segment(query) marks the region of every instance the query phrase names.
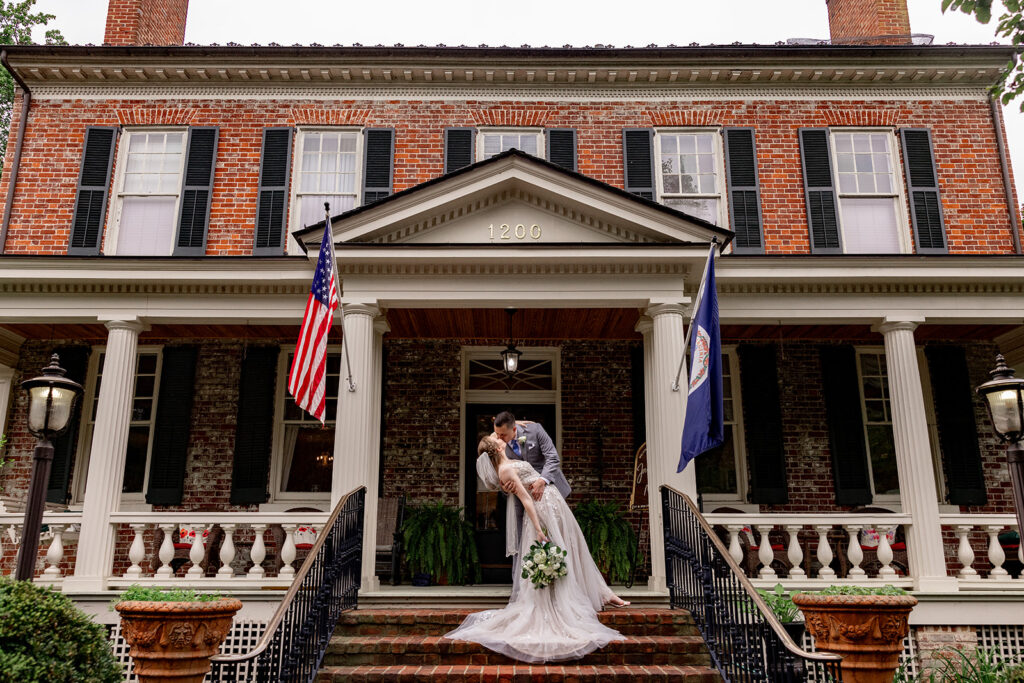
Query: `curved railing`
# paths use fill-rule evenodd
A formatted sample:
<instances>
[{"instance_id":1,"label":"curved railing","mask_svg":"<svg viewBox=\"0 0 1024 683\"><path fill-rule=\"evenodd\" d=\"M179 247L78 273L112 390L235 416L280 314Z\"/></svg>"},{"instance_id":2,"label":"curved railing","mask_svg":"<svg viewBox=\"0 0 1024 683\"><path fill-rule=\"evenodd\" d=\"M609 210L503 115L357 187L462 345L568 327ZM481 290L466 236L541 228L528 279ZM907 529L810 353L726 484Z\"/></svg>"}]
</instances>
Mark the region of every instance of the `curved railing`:
<instances>
[{"instance_id":1,"label":"curved railing","mask_svg":"<svg viewBox=\"0 0 1024 683\"><path fill-rule=\"evenodd\" d=\"M671 607L689 610L706 642L714 664L727 683L798 683L805 681L842 681L838 654L806 652L792 640L689 497L667 486L661 486L667 576Z\"/></svg>"},{"instance_id":2,"label":"curved railing","mask_svg":"<svg viewBox=\"0 0 1024 683\"><path fill-rule=\"evenodd\" d=\"M250 652L243 654L218 654L212 658L212 668L209 680L215 683L231 683L242 681L256 683L308 683L315 678L340 615L344 610L356 608L361 571L365 486L348 493L339 501L258 643Z\"/></svg>"}]
</instances>

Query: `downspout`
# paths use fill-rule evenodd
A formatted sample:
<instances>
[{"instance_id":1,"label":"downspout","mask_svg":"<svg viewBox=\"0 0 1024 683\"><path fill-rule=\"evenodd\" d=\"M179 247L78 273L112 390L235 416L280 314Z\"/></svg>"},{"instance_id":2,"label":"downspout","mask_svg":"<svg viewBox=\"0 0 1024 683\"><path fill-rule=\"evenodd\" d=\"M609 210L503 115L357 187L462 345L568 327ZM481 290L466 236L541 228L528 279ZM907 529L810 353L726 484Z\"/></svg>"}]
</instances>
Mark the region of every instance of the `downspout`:
<instances>
[{"instance_id":1,"label":"downspout","mask_svg":"<svg viewBox=\"0 0 1024 683\"><path fill-rule=\"evenodd\" d=\"M1019 215L1020 208L1016 204L1009 169L1003 133L1003 122L1000 103L995 96L990 96L990 102L1003 184L1009 210L1014 248L1014 254L1022 254Z\"/></svg>"},{"instance_id":2,"label":"downspout","mask_svg":"<svg viewBox=\"0 0 1024 683\"><path fill-rule=\"evenodd\" d=\"M8 183L8 187L0 230L0 254L4 253L19 168L31 99L31 92L27 85L13 69L9 66L7 49L3 49L0 53L0 63L11 75L23 92L23 99L14 155Z\"/></svg>"}]
</instances>

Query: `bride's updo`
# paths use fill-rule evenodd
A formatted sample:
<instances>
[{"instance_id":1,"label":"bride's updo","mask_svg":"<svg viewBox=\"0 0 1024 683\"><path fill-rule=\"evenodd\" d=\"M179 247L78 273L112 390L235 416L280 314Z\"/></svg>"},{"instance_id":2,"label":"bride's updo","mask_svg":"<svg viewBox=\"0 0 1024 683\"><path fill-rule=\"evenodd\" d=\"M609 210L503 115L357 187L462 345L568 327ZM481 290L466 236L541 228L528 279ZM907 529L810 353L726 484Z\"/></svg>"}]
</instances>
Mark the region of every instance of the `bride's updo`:
<instances>
[{"instance_id":1,"label":"bride's updo","mask_svg":"<svg viewBox=\"0 0 1024 683\"><path fill-rule=\"evenodd\" d=\"M501 455L504 451L505 445L501 440L491 435L482 438L478 445L478 456L487 453L496 473L499 467L501 459Z\"/></svg>"}]
</instances>

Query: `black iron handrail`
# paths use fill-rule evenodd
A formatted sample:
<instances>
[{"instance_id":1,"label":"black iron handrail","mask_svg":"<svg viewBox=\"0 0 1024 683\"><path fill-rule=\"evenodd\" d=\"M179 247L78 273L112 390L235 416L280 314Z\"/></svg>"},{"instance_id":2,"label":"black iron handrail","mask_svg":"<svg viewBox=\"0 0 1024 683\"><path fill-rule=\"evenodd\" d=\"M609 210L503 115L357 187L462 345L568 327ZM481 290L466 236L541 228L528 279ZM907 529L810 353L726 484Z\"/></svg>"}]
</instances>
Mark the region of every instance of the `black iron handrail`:
<instances>
[{"instance_id":1,"label":"black iron handrail","mask_svg":"<svg viewBox=\"0 0 1024 683\"><path fill-rule=\"evenodd\" d=\"M661 486L667 576L671 607L686 609L691 613L708 647L713 662L727 683L797 683L805 681L842 681L839 654L806 652L792 640L689 497L667 486Z\"/></svg>"},{"instance_id":2,"label":"black iron handrail","mask_svg":"<svg viewBox=\"0 0 1024 683\"><path fill-rule=\"evenodd\" d=\"M357 596L360 585L365 495L365 487L359 487L343 497L336 506L256 646L246 654L218 654L213 657L209 680L215 683L234 683L243 681L255 683L309 683L315 678L341 613L357 606Z\"/></svg>"}]
</instances>

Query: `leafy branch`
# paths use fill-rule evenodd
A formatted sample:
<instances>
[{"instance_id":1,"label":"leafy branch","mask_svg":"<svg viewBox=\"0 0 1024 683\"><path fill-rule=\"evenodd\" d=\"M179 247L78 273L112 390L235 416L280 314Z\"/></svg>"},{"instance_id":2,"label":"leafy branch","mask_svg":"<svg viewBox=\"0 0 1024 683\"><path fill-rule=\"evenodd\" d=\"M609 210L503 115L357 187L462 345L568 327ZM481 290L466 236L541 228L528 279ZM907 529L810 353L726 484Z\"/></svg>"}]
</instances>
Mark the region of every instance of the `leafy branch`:
<instances>
[{"instance_id":1,"label":"leafy branch","mask_svg":"<svg viewBox=\"0 0 1024 683\"><path fill-rule=\"evenodd\" d=\"M998 19L995 32L996 37L1008 38L1013 46L1024 46L1024 3L1020 0L1002 0L1006 10ZM1005 105L1024 92L1024 68L1016 52L1004 68L999 80L991 89L993 94ZM975 17L978 22L988 24L992 18L993 0L942 0L942 11L954 10ZM1024 112L1024 101L1019 108Z\"/></svg>"}]
</instances>

